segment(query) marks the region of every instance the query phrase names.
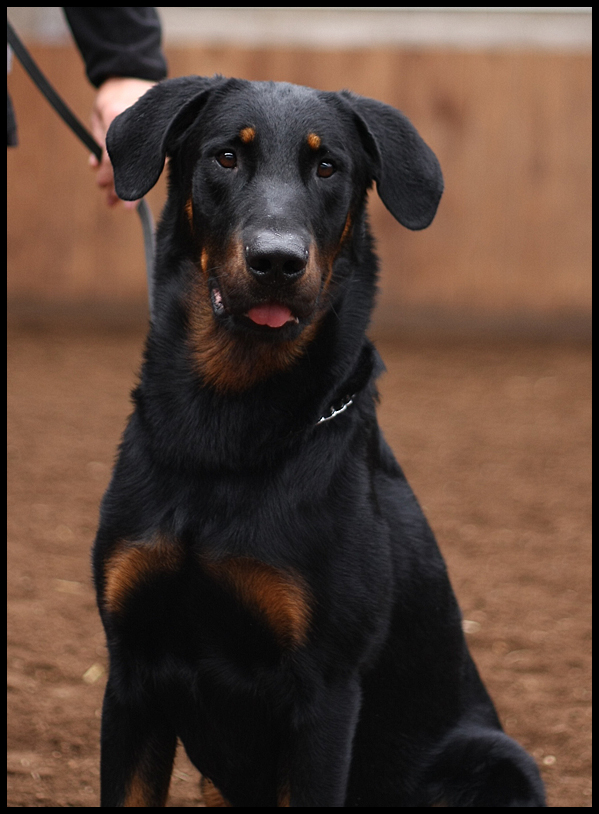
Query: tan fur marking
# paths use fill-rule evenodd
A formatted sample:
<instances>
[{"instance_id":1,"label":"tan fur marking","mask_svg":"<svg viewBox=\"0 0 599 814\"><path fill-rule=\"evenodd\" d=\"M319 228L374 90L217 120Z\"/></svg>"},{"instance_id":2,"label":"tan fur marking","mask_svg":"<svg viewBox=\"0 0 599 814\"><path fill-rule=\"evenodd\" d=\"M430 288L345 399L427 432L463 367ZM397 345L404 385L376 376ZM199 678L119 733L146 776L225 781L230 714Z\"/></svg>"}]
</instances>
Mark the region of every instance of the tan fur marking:
<instances>
[{"instance_id":1,"label":"tan fur marking","mask_svg":"<svg viewBox=\"0 0 599 814\"><path fill-rule=\"evenodd\" d=\"M352 226L351 219L351 213L348 213L342 234L338 244L330 260L328 258L323 261L324 265L329 267L323 285L323 293L327 292L332 278L334 263L342 247L344 242L351 231Z\"/></svg>"},{"instance_id":2,"label":"tan fur marking","mask_svg":"<svg viewBox=\"0 0 599 814\"><path fill-rule=\"evenodd\" d=\"M209 778L202 776L200 782L200 787L206 807L231 807L231 805L224 797L220 791Z\"/></svg>"},{"instance_id":3,"label":"tan fur marking","mask_svg":"<svg viewBox=\"0 0 599 814\"><path fill-rule=\"evenodd\" d=\"M279 790L277 805L277 807L290 807L290 791L287 783L285 786Z\"/></svg>"},{"instance_id":4,"label":"tan fur marking","mask_svg":"<svg viewBox=\"0 0 599 814\"><path fill-rule=\"evenodd\" d=\"M163 776L158 778L154 775L150 775L153 779L151 784L145 779L138 769L127 783L127 790L123 804L123 808L165 808L168 797L168 792L171 777L170 771L165 772Z\"/></svg>"},{"instance_id":5,"label":"tan fur marking","mask_svg":"<svg viewBox=\"0 0 599 814\"><path fill-rule=\"evenodd\" d=\"M248 143L254 140L255 136L256 136L256 132L254 128L249 126L242 129L239 134L240 138L243 143Z\"/></svg>"},{"instance_id":6,"label":"tan fur marking","mask_svg":"<svg viewBox=\"0 0 599 814\"><path fill-rule=\"evenodd\" d=\"M191 227L193 228L193 205L191 196L187 201L185 205L185 211L189 222Z\"/></svg>"},{"instance_id":7,"label":"tan fur marking","mask_svg":"<svg viewBox=\"0 0 599 814\"><path fill-rule=\"evenodd\" d=\"M323 317L329 307L329 303L327 295L333 275L334 265L335 261L341 250L345 241L351 232L352 224L351 213L348 213L342 234L336 247L325 254L316 249L314 252L315 256L314 261L315 266L321 270L321 274L324 274L319 306L319 318Z\"/></svg>"},{"instance_id":8,"label":"tan fur marking","mask_svg":"<svg viewBox=\"0 0 599 814\"><path fill-rule=\"evenodd\" d=\"M260 613L279 641L282 646L298 646L305 642L309 625L311 612L307 589L299 575L285 572L272 566L250 558L243 557L235 558L231 557L216 561L205 561L204 566L209 573L232 588L242 602Z\"/></svg>"},{"instance_id":9,"label":"tan fur marking","mask_svg":"<svg viewBox=\"0 0 599 814\"><path fill-rule=\"evenodd\" d=\"M310 133L307 138L307 142L309 147L313 150L318 150L321 145L321 139L318 135L314 133Z\"/></svg>"},{"instance_id":10,"label":"tan fur marking","mask_svg":"<svg viewBox=\"0 0 599 814\"><path fill-rule=\"evenodd\" d=\"M274 374L290 367L303 353L316 334L318 324L312 323L295 339L276 343L263 340L256 336L242 336L234 334L215 321L207 283L198 279L189 295L189 340L197 371L210 384L220 392L241 392L268 378ZM240 292L247 292L251 283L246 267L241 241L234 240L222 261L209 255L205 247L202 251L200 263L205 276L208 269L213 267L221 270L227 286ZM321 285L321 269L311 257L301 284L306 289L305 296L316 298Z\"/></svg>"},{"instance_id":11,"label":"tan fur marking","mask_svg":"<svg viewBox=\"0 0 599 814\"><path fill-rule=\"evenodd\" d=\"M348 213L341 238L338 245L337 253L339 252L344 242L348 236L351 231L352 226L351 213Z\"/></svg>"},{"instance_id":12,"label":"tan fur marking","mask_svg":"<svg viewBox=\"0 0 599 814\"><path fill-rule=\"evenodd\" d=\"M150 799L150 795L146 785L140 777L136 774L132 778L128 784L127 793L123 803L123 807L152 807L152 803Z\"/></svg>"},{"instance_id":13,"label":"tan fur marking","mask_svg":"<svg viewBox=\"0 0 599 814\"><path fill-rule=\"evenodd\" d=\"M154 573L172 571L176 570L180 565L183 554L182 549L170 542L159 538L156 542L150 542L130 543L123 540L105 561L105 573L104 602L107 609L111 612L120 612L124 609L125 601L132 591Z\"/></svg>"},{"instance_id":14,"label":"tan fur marking","mask_svg":"<svg viewBox=\"0 0 599 814\"><path fill-rule=\"evenodd\" d=\"M202 248L200 261L202 270L206 275L207 273L208 265L209 261L209 257L206 248Z\"/></svg>"},{"instance_id":15,"label":"tan fur marking","mask_svg":"<svg viewBox=\"0 0 599 814\"><path fill-rule=\"evenodd\" d=\"M148 787L146 782L136 773L128 784L127 792L123 803L123 807L157 807L151 791ZM166 802L166 794L164 800L160 805L165 806Z\"/></svg>"}]
</instances>

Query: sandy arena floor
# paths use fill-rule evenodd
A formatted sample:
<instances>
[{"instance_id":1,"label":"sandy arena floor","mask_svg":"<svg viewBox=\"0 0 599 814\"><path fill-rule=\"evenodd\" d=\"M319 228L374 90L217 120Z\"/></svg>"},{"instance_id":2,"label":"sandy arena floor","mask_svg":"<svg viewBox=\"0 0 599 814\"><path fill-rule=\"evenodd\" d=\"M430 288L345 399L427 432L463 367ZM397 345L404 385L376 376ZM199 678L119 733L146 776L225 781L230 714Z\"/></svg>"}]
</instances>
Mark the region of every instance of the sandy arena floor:
<instances>
[{"instance_id":1,"label":"sandy arena floor","mask_svg":"<svg viewBox=\"0 0 599 814\"><path fill-rule=\"evenodd\" d=\"M381 381L380 421L437 534L466 620L471 648L507 730L535 756L544 774L551 806L584 807L591 806L590 545L590 350L582 345L465 343L379 343L388 371ZM106 650L91 586L89 556L99 504L129 408L129 393L137 372L142 344L140 332L72 331L30 327L9 331L8 616L9 620L8 805L12 807L98 806L99 717L106 672ZM196 772L179 749L168 806L202 806Z\"/></svg>"}]
</instances>

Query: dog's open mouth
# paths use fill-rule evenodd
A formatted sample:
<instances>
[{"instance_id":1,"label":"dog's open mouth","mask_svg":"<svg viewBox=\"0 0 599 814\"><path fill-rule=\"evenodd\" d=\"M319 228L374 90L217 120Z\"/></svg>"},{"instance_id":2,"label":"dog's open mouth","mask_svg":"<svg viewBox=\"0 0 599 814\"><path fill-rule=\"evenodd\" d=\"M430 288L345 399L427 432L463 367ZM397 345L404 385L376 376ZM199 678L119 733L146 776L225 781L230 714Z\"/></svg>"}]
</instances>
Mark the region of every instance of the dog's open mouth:
<instances>
[{"instance_id":1,"label":"dog's open mouth","mask_svg":"<svg viewBox=\"0 0 599 814\"><path fill-rule=\"evenodd\" d=\"M293 314L290 308L283 304L272 301L254 306L244 313L242 318L257 326L260 326L272 329L279 329L287 325L295 325L299 324L299 318ZM227 315L228 311L223 301L221 291L216 287L212 287L211 292L211 298L213 310L217 317L222 317Z\"/></svg>"},{"instance_id":2,"label":"dog's open mouth","mask_svg":"<svg viewBox=\"0 0 599 814\"><path fill-rule=\"evenodd\" d=\"M293 315L288 307L277 303L271 302L251 308L246 315L250 320L258 325L264 325L273 328L279 328L289 322L298 323L299 319Z\"/></svg>"}]
</instances>

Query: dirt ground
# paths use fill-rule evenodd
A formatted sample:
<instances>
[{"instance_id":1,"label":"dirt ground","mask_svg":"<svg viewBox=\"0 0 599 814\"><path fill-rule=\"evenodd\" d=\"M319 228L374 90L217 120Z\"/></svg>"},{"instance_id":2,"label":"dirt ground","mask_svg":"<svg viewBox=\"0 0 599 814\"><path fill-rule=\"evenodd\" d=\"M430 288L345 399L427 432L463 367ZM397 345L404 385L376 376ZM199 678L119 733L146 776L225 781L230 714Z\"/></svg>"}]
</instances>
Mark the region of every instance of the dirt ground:
<instances>
[{"instance_id":1,"label":"dirt ground","mask_svg":"<svg viewBox=\"0 0 599 814\"><path fill-rule=\"evenodd\" d=\"M591 807L590 544L590 350L583 346L553 344L406 342L378 343L389 370L381 381L380 421L437 534L463 610L469 643L507 731L534 755L546 780L550 806ZM30 325L9 330L8 635L8 804L12 807L98 806L98 754L100 711L107 664L103 635L91 586L89 551L95 532L99 504L129 408L129 393L139 365L142 337L139 331L66 330ZM196 772L179 748L168 806L202 806Z\"/></svg>"}]
</instances>

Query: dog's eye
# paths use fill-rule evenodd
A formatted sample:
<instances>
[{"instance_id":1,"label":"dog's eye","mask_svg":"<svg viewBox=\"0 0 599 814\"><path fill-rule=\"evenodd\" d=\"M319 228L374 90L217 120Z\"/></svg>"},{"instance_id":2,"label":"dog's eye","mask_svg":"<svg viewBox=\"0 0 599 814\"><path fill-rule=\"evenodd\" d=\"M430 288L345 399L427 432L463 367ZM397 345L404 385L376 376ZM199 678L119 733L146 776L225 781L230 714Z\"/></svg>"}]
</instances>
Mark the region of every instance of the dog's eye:
<instances>
[{"instance_id":1,"label":"dog's eye","mask_svg":"<svg viewBox=\"0 0 599 814\"><path fill-rule=\"evenodd\" d=\"M234 169L237 165L237 158L234 152L229 150L225 150L217 154L216 158L219 164L223 167L229 169Z\"/></svg>"},{"instance_id":2,"label":"dog's eye","mask_svg":"<svg viewBox=\"0 0 599 814\"><path fill-rule=\"evenodd\" d=\"M322 178L327 178L331 176L335 173L336 169L332 162L324 160L319 163L317 169L317 175Z\"/></svg>"},{"instance_id":3,"label":"dog's eye","mask_svg":"<svg viewBox=\"0 0 599 814\"><path fill-rule=\"evenodd\" d=\"M327 160L324 160L319 162L317 169L317 175L322 178L327 178L331 176L335 173L336 169L333 163Z\"/></svg>"}]
</instances>

